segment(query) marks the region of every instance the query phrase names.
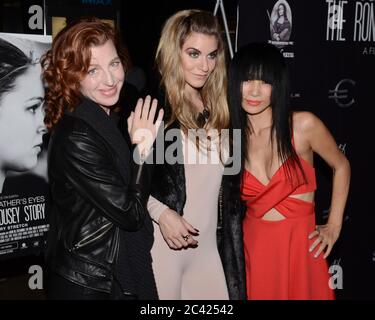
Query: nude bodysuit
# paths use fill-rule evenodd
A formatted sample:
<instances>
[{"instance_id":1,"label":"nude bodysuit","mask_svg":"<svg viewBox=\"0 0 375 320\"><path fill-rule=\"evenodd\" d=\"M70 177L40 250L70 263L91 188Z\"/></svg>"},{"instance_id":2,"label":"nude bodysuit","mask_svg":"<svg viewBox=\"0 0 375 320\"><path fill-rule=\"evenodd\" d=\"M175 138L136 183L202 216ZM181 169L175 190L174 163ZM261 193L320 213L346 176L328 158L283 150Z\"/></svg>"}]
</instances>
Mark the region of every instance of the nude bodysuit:
<instances>
[{"instance_id":1,"label":"nude bodysuit","mask_svg":"<svg viewBox=\"0 0 375 320\"><path fill-rule=\"evenodd\" d=\"M184 163L186 183L186 201L183 211L183 217L194 227L199 230L199 236L195 237L198 242L198 247L178 250L171 250L163 238L158 224L154 223L154 244L151 252L153 260L153 267L158 293L160 299L228 299L228 293L222 265L217 249L216 232L218 216L218 196L224 168L218 157L218 148L215 143L211 143L211 150L207 152L196 149L195 141L188 140L182 132L183 140ZM167 207L151 196L148 203L148 209L152 218L157 221L160 215ZM199 158L199 162L194 164L195 154Z\"/></svg>"}]
</instances>

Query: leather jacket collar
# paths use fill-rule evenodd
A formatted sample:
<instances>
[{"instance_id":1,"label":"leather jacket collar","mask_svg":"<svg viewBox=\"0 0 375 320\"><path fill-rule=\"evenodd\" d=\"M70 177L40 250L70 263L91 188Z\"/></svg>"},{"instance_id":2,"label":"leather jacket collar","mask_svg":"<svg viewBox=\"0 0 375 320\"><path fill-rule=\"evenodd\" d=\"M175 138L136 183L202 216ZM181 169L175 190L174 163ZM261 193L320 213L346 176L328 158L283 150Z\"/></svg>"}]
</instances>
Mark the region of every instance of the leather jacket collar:
<instances>
[{"instance_id":1,"label":"leather jacket collar","mask_svg":"<svg viewBox=\"0 0 375 320\"><path fill-rule=\"evenodd\" d=\"M126 141L117 127L113 118L107 115L103 109L95 102L85 97L83 97L81 102L73 112L66 112L72 116L81 119L90 125L108 144L112 146L113 150L119 159L118 169L125 182L130 180L129 173L125 168L129 167L123 165L129 163L130 153L128 149L123 144L127 144Z\"/></svg>"}]
</instances>

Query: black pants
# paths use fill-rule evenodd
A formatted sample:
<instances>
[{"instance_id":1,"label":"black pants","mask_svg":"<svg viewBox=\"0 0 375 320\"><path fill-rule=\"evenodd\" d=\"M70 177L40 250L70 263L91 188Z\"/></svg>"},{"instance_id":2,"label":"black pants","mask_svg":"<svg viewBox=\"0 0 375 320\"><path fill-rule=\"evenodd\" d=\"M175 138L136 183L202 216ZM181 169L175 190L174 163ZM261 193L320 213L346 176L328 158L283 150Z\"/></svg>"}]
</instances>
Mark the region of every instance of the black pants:
<instances>
[{"instance_id":1,"label":"black pants","mask_svg":"<svg viewBox=\"0 0 375 320\"><path fill-rule=\"evenodd\" d=\"M85 287L74 283L54 273L48 275L46 291L47 295L47 299L52 300L109 300L112 296L108 293L102 292Z\"/></svg>"}]
</instances>

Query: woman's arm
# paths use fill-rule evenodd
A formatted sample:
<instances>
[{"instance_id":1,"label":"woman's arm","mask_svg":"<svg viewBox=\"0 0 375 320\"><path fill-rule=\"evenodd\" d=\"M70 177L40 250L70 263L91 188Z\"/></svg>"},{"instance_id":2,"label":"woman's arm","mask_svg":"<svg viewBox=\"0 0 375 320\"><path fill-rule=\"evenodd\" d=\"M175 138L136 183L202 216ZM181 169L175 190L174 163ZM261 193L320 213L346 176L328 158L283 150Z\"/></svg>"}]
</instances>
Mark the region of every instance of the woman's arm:
<instances>
[{"instance_id":1,"label":"woman's arm","mask_svg":"<svg viewBox=\"0 0 375 320\"><path fill-rule=\"evenodd\" d=\"M326 248L324 259L328 256L331 251L334 244L338 238L341 230L344 212L349 189L350 177L350 164L345 156L338 147L333 137L322 121L311 113L303 113L303 119L301 127L303 131L303 135L307 140L312 150L318 154L332 169L333 173L333 181L330 211L329 217L326 225L318 226L316 231L310 234L310 238L318 237L309 250L313 251L320 242L321 244L314 256L317 257Z\"/></svg>"},{"instance_id":2,"label":"woman's arm","mask_svg":"<svg viewBox=\"0 0 375 320\"><path fill-rule=\"evenodd\" d=\"M157 223L158 223L160 215L164 210L169 209L168 206L167 206L152 196L150 196L148 200L147 207L149 213L152 219L153 220Z\"/></svg>"}]
</instances>

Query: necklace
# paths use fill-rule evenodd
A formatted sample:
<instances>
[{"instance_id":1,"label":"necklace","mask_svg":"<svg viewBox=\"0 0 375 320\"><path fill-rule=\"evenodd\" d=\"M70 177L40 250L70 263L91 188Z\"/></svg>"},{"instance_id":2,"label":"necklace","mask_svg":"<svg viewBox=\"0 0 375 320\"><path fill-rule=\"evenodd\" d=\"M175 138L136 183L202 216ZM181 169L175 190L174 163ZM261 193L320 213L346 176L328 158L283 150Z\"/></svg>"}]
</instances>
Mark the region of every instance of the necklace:
<instances>
[{"instance_id":1,"label":"necklace","mask_svg":"<svg viewBox=\"0 0 375 320\"><path fill-rule=\"evenodd\" d=\"M205 105L203 111L198 114L197 121L199 127L201 128L205 127L204 126L207 122L209 118L210 114L210 112L209 110Z\"/></svg>"}]
</instances>

